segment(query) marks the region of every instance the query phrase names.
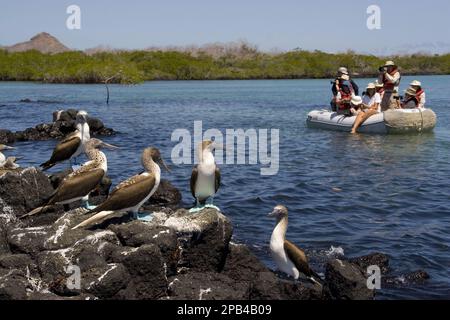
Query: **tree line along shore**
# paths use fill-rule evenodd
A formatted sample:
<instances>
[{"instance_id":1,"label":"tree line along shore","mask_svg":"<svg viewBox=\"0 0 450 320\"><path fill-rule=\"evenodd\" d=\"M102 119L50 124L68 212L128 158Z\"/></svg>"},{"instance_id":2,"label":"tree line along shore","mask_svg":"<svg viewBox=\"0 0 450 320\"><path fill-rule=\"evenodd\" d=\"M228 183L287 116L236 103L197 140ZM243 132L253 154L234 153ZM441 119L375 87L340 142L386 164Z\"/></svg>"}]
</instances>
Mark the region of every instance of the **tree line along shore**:
<instances>
[{"instance_id":1,"label":"tree line along shore","mask_svg":"<svg viewBox=\"0 0 450 320\"><path fill-rule=\"evenodd\" d=\"M214 55L201 51L195 52L163 50L117 51L89 53L78 51L72 51L54 54L45 54L35 50L23 52L10 52L0 49L0 81L38 81L48 83L105 83L136 84L144 81L161 80L227 80L250 79L293 79L316 78L334 78L338 66L347 66L355 77L372 77L378 75L378 69L387 58L360 54L350 51L345 53L333 54L317 51L309 51L299 50L282 53L265 53L249 47L240 50L239 54L229 53ZM404 75L450 75L450 54L440 55L414 54L390 57L398 63Z\"/></svg>"}]
</instances>

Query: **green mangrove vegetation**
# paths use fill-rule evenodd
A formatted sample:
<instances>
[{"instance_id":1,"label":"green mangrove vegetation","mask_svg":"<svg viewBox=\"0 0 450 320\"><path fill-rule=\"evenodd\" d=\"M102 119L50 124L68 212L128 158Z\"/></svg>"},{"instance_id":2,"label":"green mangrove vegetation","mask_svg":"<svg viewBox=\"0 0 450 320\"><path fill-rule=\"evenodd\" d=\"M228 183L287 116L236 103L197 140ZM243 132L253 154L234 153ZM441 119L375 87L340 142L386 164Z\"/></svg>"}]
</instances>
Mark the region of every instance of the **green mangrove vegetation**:
<instances>
[{"instance_id":1,"label":"green mangrove vegetation","mask_svg":"<svg viewBox=\"0 0 450 320\"><path fill-rule=\"evenodd\" d=\"M317 51L306 51L300 50L281 53L266 53L247 46L236 52L224 52L220 54L212 54L206 51L198 50L193 52L176 50L108 51L92 53L73 51L55 54L44 54L37 51L15 52L0 51L0 81L39 81L51 83L101 83L107 80L112 83L131 84L154 80L208 80L231 79L289 79L312 78L332 78L339 66L347 66L355 76L375 76L379 67L387 58L359 54L349 51L345 53L333 54ZM413 55L388 57L397 62L404 74L450 74L450 54L438 55L415 54Z\"/></svg>"}]
</instances>

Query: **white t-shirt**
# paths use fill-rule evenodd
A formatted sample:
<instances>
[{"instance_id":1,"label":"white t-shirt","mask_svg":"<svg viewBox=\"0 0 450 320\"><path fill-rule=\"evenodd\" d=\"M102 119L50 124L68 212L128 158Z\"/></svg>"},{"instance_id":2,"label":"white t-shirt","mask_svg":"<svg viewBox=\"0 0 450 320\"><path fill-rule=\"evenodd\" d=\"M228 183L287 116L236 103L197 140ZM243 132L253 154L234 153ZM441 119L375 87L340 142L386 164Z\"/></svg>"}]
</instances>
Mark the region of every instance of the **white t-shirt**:
<instances>
[{"instance_id":1,"label":"white t-shirt","mask_svg":"<svg viewBox=\"0 0 450 320\"><path fill-rule=\"evenodd\" d=\"M366 94L363 98L363 104L367 105L367 106L371 107L375 104L379 104L378 108L378 112L381 112L381 105L380 105L382 100L380 95L379 93L375 93L372 97Z\"/></svg>"}]
</instances>

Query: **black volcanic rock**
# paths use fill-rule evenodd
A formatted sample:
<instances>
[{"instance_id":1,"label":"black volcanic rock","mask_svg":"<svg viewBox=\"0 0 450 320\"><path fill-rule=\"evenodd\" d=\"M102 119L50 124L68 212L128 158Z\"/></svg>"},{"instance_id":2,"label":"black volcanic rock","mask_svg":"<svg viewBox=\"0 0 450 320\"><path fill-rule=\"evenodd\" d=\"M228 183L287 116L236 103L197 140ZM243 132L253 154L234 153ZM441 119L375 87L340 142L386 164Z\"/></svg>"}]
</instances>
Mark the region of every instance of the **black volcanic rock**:
<instances>
[{"instance_id":1,"label":"black volcanic rock","mask_svg":"<svg viewBox=\"0 0 450 320\"><path fill-rule=\"evenodd\" d=\"M333 259L327 263L325 276L329 292L334 299L343 300L371 300L374 296L374 291L367 288L367 277L366 276L358 265L355 264L348 261L337 259Z\"/></svg>"},{"instance_id":2,"label":"black volcanic rock","mask_svg":"<svg viewBox=\"0 0 450 320\"><path fill-rule=\"evenodd\" d=\"M56 139L60 139L75 130L75 121L78 110L72 109L57 111L53 112L53 122L51 123L38 124L33 128L28 128L22 131L19 131L14 134L17 141L35 141ZM117 133L113 129L105 127L103 122L99 119L92 117L88 117L88 123L90 127L91 136L111 136Z\"/></svg>"},{"instance_id":3,"label":"black volcanic rock","mask_svg":"<svg viewBox=\"0 0 450 320\"><path fill-rule=\"evenodd\" d=\"M378 266L380 269L382 274L385 274L389 272L389 258L387 255L380 253L373 253L371 254L355 258L349 259L349 261L359 266L363 271L364 272L366 272L368 267L371 266Z\"/></svg>"},{"instance_id":4,"label":"black volcanic rock","mask_svg":"<svg viewBox=\"0 0 450 320\"><path fill-rule=\"evenodd\" d=\"M11 144L15 142L16 138L14 133L9 130L1 129L0 130L0 144Z\"/></svg>"},{"instance_id":5,"label":"black volcanic rock","mask_svg":"<svg viewBox=\"0 0 450 320\"><path fill-rule=\"evenodd\" d=\"M49 197L53 191L53 187L45 174L39 170L33 167L32 167L5 173L0 175L0 214L9 215L14 217L18 217L41 205L45 199Z\"/></svg>"}]
</instances>

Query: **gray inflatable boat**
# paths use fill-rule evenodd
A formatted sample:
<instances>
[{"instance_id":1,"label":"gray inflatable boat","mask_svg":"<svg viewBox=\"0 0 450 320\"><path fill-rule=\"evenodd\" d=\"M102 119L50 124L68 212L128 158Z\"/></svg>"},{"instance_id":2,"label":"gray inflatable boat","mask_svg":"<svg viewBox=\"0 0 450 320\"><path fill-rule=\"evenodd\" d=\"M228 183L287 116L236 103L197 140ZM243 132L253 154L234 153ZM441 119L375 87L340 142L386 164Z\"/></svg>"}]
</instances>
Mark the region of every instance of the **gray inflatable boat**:
<instances>
[{"instance_id":1,"label":"gray inflatable boat","mask_svg":"<svg viewBox=\"0 0 450 320\"><path fill-rule=\"evenodd\" d=\"M431 109L419 108L414 109L395 109L376 114L367 119L357 131L361 133L386 134L419 133L432 131L436 125L437 119L436 115ZM328 110L316 110L309 113L306 121L308 127L329 130L350 132L356 118L356 116L351 117L338 114Z\"/></svg>"}]
</instances>

